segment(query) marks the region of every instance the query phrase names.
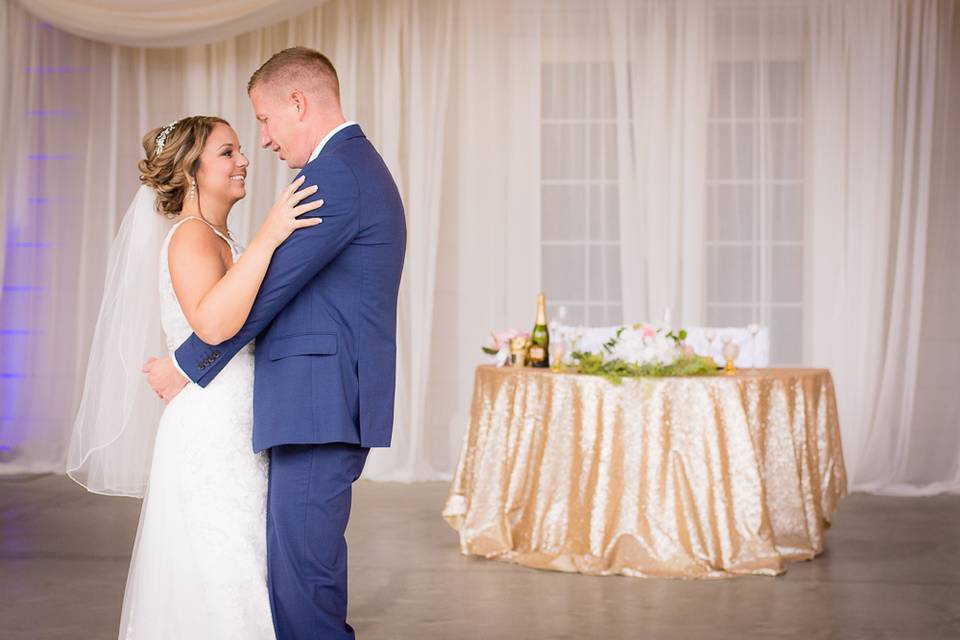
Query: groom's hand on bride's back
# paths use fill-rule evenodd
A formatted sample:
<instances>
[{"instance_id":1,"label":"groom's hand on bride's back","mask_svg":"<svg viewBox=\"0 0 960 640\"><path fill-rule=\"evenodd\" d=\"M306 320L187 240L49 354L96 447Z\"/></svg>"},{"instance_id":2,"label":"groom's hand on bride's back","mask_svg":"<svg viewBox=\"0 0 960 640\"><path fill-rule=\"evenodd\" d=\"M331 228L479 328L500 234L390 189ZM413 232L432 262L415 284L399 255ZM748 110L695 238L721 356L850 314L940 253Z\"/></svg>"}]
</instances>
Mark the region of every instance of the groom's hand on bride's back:
<instances>
[{"instance_id":1,"label":"groom's hand on bride's back","mask_svg":"<svg viewBox=\"0 0 960 640\"><path fill-rule=\"evenodd\" d=\"M146 374L148 383L156 394L167 404L185 387L188 381L177 369L173 363L170 356L160 359L150 357L140 370Z\"/></svg>"}]
</instances>

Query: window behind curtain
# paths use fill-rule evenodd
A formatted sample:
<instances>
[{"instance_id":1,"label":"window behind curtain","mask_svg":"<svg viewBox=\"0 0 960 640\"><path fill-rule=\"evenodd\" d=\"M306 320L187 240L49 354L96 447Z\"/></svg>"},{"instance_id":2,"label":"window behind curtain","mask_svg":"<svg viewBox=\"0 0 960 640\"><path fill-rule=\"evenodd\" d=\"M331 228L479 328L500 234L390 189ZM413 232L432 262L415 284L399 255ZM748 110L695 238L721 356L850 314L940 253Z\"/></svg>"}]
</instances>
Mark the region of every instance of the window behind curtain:
<instances>
[{"instance_id":1,"label":"window behind curtain","mask_svg":"<svg viewBox=\"0 0 960 640\"><path fill-rule=\"evenodd\" d=\"M541 69L541 233L542 285L548 301L548 315L553 317L560 306L567 308L566 324L600 326L618 324L622 321L621 294L616 128L612 63L584 62L545 62Z\"/></svg>"},{"instance_id":2,"label":"window behind curtain","mask_svg":"<svg viewBox=\"0 0 960 640\"><path fill-rule=\"evenodd\" d=\"M714 60L709 129L708 200L706 246L706 322L712 326L744 326L754 321L771 327L771 362L776 363L799 363L802 358L804 225L803 221L802 102L803 62L795 59L764 59L756 55L753 59Z\"/></svg>"},{"instance_id":3,"label":"window behind curtain","mask_svg":"<svg viewBox=\"0 0 960 640\"><path fill-rule=\"evenodd\" d=\"M802 47L798 45L803 23L795 11L766 12L760 3L734 3L719 6L714 16L715 40L711 49L711 101L708 119L708 162L703 325L743 327L754 321L771 327L771 360L775 363L800 363L803 351L803 258L804 252L802 114L803 74ZM615 105L612 63L588 59L569 49L562 60L544 62L541 67L541 248L542 282L552 316L561 304L568 309L567 323L599 326L652 318L622 318Z\"/></svg>"}]
</instances>

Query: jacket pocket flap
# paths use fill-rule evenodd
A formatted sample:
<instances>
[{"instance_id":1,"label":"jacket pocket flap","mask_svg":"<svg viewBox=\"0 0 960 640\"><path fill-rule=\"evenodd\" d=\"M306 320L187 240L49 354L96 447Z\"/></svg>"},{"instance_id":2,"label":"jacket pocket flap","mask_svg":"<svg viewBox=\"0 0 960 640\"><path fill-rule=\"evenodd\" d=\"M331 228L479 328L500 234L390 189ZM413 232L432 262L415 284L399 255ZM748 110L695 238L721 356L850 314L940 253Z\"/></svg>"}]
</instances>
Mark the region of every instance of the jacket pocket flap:
<instances>
[{"instance_id":1,"label":"jacket pocket flap","mask_svg":"<svg viewBox=\"0 0 960 640\"><path fill-rule=\"evenodd\" d=\"M276 339L269 346L269 356L271 360L297 355L327 355L337 353L337 335L333 333L314 333L288 336Z\"/></svg>"}]
</instances>

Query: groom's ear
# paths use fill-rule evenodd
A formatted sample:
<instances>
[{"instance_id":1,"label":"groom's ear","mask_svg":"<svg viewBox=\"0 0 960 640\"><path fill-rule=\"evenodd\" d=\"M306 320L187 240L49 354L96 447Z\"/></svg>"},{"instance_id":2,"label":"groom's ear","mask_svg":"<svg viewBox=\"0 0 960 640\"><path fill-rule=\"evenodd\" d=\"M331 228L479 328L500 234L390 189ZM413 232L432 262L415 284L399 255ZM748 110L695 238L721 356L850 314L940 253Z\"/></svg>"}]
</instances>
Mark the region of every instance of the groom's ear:
<instances>
[{"instance_id":1,"label":"groom's ear","mask_svg":"<svg viewBox=\"0 0 960 640\"><path fill-rule=\"evenodd\" d=\"M297 111L298 119L302 120L306 113L307 109L307 98L305 94L298 89L295 90L290 93L290 100Z\"/></svg>"}]
</instances>

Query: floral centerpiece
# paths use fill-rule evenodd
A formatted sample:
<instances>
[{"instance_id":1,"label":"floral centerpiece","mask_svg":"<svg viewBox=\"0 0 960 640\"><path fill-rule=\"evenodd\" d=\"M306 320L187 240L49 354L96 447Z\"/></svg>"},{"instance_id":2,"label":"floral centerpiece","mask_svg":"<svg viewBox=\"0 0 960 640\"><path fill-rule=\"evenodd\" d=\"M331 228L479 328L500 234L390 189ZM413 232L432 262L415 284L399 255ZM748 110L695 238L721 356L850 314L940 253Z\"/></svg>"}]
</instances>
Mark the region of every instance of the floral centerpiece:
<instances>
[{"instance_id":1,"label":"floral centerpiece","mask_svg":"<svg viewBox=\"0 0 960 640\"><path fill-rule=\"evenodd\" d=\"M709 357L697 355L690 346L684 343L688 333L684 330L675 331L665 327L641 323L619 327L613 335L601 344L598 340L593 342L594 348L584 347L584 329L560 326L550 323L551 344L556 340L566 345L567 349L560 362L553 363L582 374L602 376L618 385L624 377L655 377L711 375L716 373L716 363ZM489 340L481 348L490 358L489 363L503 367L508 362L511 340L517 337L529 337L528 333L512 329L491 333Z\"/></svg>"},{"instance_id":2,"label":"floral centerpiece","mask_svg":"<svg viewBox=\"0 0 960 640\"><path fill-rule=\"evenodd\" d=\"M685 330L674 331L666 328L639 323L620 327L612 338L603 344L601 349L592 351L574 350L571 357L578 372L589 375L601 375L617 385L624 377L657 377L710 375L715 373L717 367L711 358L699 356L684 341L687 335Z\"/></svg>"}]
</instances>

